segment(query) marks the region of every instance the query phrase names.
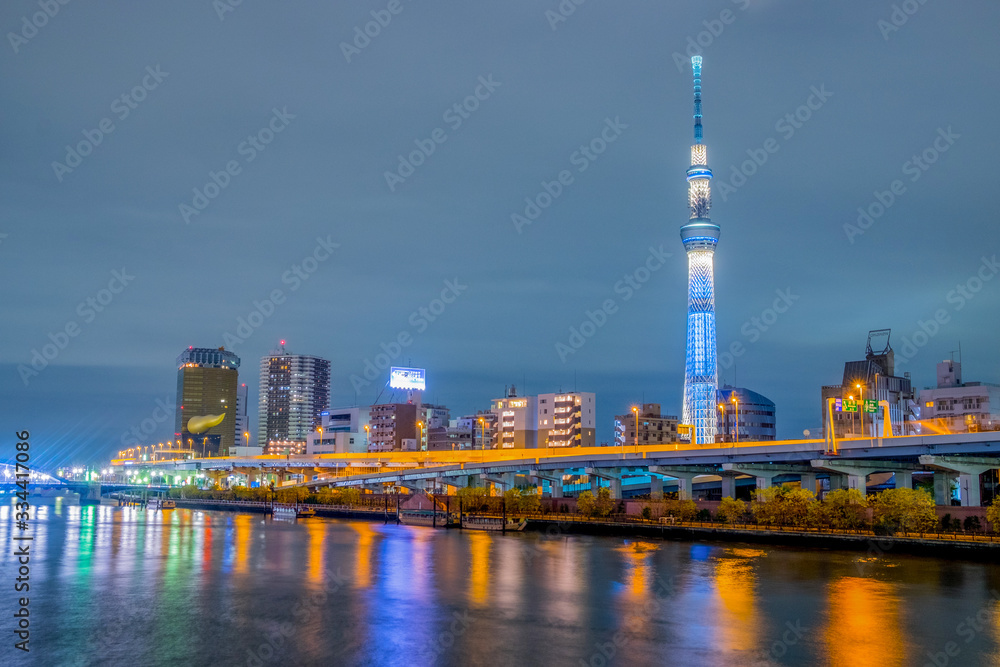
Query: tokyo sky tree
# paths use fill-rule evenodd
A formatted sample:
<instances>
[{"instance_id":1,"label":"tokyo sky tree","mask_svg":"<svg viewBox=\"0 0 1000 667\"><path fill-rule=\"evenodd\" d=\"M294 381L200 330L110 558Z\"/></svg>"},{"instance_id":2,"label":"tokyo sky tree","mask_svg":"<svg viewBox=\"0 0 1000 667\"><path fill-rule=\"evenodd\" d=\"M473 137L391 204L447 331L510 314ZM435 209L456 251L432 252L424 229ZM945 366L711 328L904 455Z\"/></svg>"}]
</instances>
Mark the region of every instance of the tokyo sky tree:
<instances>
[{"instance_id":1,"label":"tokyo sky tree","mask_svg":"<svg viewBox=\"0 0 1000 667\"><path fill-rule=\"evenodd\" d=\"M720 235L720 227L712 222L709 216L711 201L710 181L713 173L707 165L707 148L702 142L701 78L702 56L696 56L691 59L694 79L694 131L695 143L691 149L691 165L686 172L689 186L688 203L691 211L689 221L679 229L688 258L689 278L685 376L683 413L683 422L694 426L693 443L714 443L716 434L717 358L714 288L714 251Z\"/></svg>"}]
</instances>

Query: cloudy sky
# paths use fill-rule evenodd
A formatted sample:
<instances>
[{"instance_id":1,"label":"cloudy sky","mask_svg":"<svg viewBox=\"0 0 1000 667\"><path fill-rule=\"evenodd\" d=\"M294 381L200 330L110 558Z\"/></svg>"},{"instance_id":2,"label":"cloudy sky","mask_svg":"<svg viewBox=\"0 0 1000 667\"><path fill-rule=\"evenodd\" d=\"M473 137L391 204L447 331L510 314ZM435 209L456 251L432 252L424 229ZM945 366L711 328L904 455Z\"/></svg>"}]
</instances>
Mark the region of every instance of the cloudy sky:
<instances>
[{"instance_id":1,"label":"cloudy sky","mask_svg":"<svg viewBox=\"0 0 1000 667\"><path fill-rule=\"evenodd\" d=\"M839 382L845 360L862 358L869 329L892 328L892 343L919 388L933 383L934 364L962 345L966 380L1000 381L996 331L999 300L996 166L1000 5L984 0L960 3L870 2L805 3L788 0L582 2L295 2L180 0L168 3L66 3L7 0L0 11L5 40L0 50L0 304L0 419L4 433L30 429L38 466L101 461L119 448L122 435L174 400L177 355L189 345L235 349L255 409L258 360L284 337L290 350L332 360L334 405L372 402L386 377L365 381L366 362L425 367L430 400L450 406L453 417L483 408L510 383L531 394L575 388L598 393L598 440L611 440L613 415L644 399L680 413L685 340L686 262L677 229L687 219L685 171L692 141L690 68L682 64L697 48L704 57L705 140L715 173L713 219L723 226L715 262L719 349L742 351L720 363L720 380L754 389L777 402L779 436L794 437L820 424L820 385ZM602 324L573 339L590 312ZM159 425L152 442L173 432L172 418Z\"/></svg>"}]
</instances>

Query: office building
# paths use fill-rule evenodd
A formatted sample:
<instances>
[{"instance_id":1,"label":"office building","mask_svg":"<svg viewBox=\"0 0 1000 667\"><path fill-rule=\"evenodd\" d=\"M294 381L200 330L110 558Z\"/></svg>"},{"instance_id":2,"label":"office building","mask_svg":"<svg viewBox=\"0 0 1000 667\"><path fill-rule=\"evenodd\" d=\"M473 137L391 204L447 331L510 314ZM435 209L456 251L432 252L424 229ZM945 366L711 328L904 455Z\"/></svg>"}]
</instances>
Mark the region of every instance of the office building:
<instances>
[{"instance_id":1,"label":"office building","mask_svg":"<svg viewBox=\"0 0 1000 667\"><path fill-rule=\"evenodd\" d=\"M181 441L180 449L190 450L195 456L228 454L231 448L235 446L237 396L239 357L223 348L198 348L190 347L177 357L176 362L178 366L176 411L175 416L175 438ZM222 415L222 420L207 429L204 425L215 422Z\"/></svg>"},{"instance_id":2,"label":"office building","mask_svg":"<svg viewBox=\"0 0 1000 667\"><path fill-rule=\"evenodd\" d=\"M718 392L718 415L716 441L722 443L731 442L776 441L776 410L774 402L759 393L747 389L725 385Z\"/></svg>"},{"instance_id":3,"label":"office building","mask_svg":"<svg viewBox=\"0 0 1000 667\"><path fill-rule=\"evenodd\" d=\"M835 438L856 437L876 437L882 434L884 407L882 401L888 404L893 435L907 435L914 434L919 413L908 372L902 377L895 376L894 352L889 341L891 330L883 329L869 332L865 360L845 362L841 385L823 386L821 390L821 407L824 432L828 433L831 411ZM869 401L870 411L865 410L865 401Z\"/></svg>"},{"instance_id":4,"label":"office building","mask_svg":"<svg viewBox=\"0 0 1000 667\"><path fill-rule=\"evenodd\" d=\"M321 413L322 432L315 431L307 435L306 454L359 453L367 452L370 429L370 408L357 406L352 407L332 408Z\"/></svg>"},{"instance_id":5,"label":"office building","mask_svg":"<svg viewBox=\"0 0 1000 667\"><path fill-rule=\"evenodd\" d=\"M286 351L282 340L280 347L260 360L258 424L257 442L259 446L267 448L271 442L288 442L305 444L308 433L315 431L321 423L320 413L328 409L330 393L330 361L318 357L292 354Z\"/></svg>"},{"instance_id":6,"label":"office building","mask_svg":"<svg viewBox=\"0 0 1000 667\"><path fill-rule=\"evenodd\" d=\"M635 411L616 416L614 425L615 429L615 446L670 444L679 442L678 431L679 417L661 415L661 405L650 403L635 407Z\"/></svg>"},{"instance_id":7,"label":"office building","mask_svg":"<svg viewBox=\"0 0 1000 667\"><path fill-rule=\"evenodd\" d=\"M236 427L234 435L236 446L249 447L250 443L247 437L249 430L249 423L247 403L248 397L248 388L246 383L240 383L237 388L236 413L235 417Z\"/></svg>"},{"instance_id":8,"label":"office building","mask_svg":"<svg viewBox=\"0 0 1000 667\"><path fill-rule=\"evenodd\" d=\"M428 430L428 450L435 451L486 449L496 448L497 435L496 431L497 415L491 411L480 411L474 415L468 415L455 419L450 420L447 427L432 428Z\"/></svg>"}]
</instances>

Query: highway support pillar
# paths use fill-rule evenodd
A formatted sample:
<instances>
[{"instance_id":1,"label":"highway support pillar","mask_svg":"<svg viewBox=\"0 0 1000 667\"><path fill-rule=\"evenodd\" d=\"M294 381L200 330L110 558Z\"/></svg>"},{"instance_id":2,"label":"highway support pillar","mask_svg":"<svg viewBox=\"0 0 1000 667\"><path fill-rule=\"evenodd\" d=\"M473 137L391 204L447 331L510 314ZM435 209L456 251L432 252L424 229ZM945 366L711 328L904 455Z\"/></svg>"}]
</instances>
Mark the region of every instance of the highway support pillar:
<instances>
[{"instance_id":1,"label":"highway support pillar","mask_svg":"<svg viewBox=\"0 0 1000 667\"><path fill-rule=\"evenodd\" d=\"M585 470L591 480L591 486L595 496L597 495L597 489L599 486L599 480L603 479L609 482L611 498L617 500L622 500L621 477L621 472L608 469L585 468Z\"/></svg>"},{"instance_id":2,"label":"highway support pillar","mask_svg":"<svg viewBox=\"0 0 1000 667\"><path fill-rule=\"evenodd\" d=\"M950 482L957 475L961 504L963 506L982 506L980 477L983 473L1000 467L1000 458L923 455L918 458L921 464L934 470L935 503L946 505L950 504ZM939 498L945 501L940 503Z\"/></svg>"}]
</instances>

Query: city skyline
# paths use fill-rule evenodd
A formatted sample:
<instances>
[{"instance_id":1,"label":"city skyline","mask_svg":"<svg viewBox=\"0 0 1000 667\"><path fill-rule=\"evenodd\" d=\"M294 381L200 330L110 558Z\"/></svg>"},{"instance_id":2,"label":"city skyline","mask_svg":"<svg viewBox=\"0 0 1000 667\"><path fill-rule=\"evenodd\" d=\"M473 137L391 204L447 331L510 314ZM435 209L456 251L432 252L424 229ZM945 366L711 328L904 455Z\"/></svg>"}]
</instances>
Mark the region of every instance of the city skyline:
<instances>
[{"instance_id":1,"label":"city skyline","mask_svg":"<svg viewBox=\"0 0 1000 667\"><path fill-rule=\"evenodd\" d=\"M512 383L532 394L577 388L598 394L597 442L613 441L612 418L634 403L659 402L667 414L681 411L685 263L675 238L690 129L690 56L700 50L711 65L714 206L727 226L717 265L719 382L754 389L777 403L780 438L818 427L817 388L840 380L843 360L860 358L866 331L887 327L916 389L934 384L935 365L962 345L966 375L996 382L1000 354L989 335L1000 299L991 244L997 199L987 180L998 132L988 113L996 106L994 50L985 26L929 4L890 31L891 5L859 6L849 21L839 8L721 1L696 6L616 8L585 5L555 24L534 4L442 11L409 5L364 48L342 49L371 18L368 8L325 8L323 20L282 8L242 6L220 19L210 7L193 8L183 20L161 9L120 5L112 22L94 8L68 8L0 63L7 87L0 263L6 280L1 421L10 430L24 427L17 419L46 423L42 450L52 465L100 460L147 420L161 439L172 431L172 419L156 419L174 400L170 361L183 346L227 346L244 359L259 359L281 338L334 362L332 405L373 403L382 381L365 376L383 353L392 364L428 368L428 401L472 414ZM102 26L120 46L113 54L86 48L91 28ZM65 148L95 138L105 116L114 126L88 154L74 159ZM8 6L3 24L16 27L34 4ZM529 63L509 43L517 37L538 46ZM291 50L252 47L276 34ZM942 220L952 236L976 243L940 243ZM130 38L133 25L151 26L142 41ZM994 5L974 3L980 15L994 15ZM421 49L430 33L439 51ZM179 29L191 48L176 48ZM76 66L96 73L82 82ZM260 401L251 380L249 404Z\"/></svg>"}]
</instances>

